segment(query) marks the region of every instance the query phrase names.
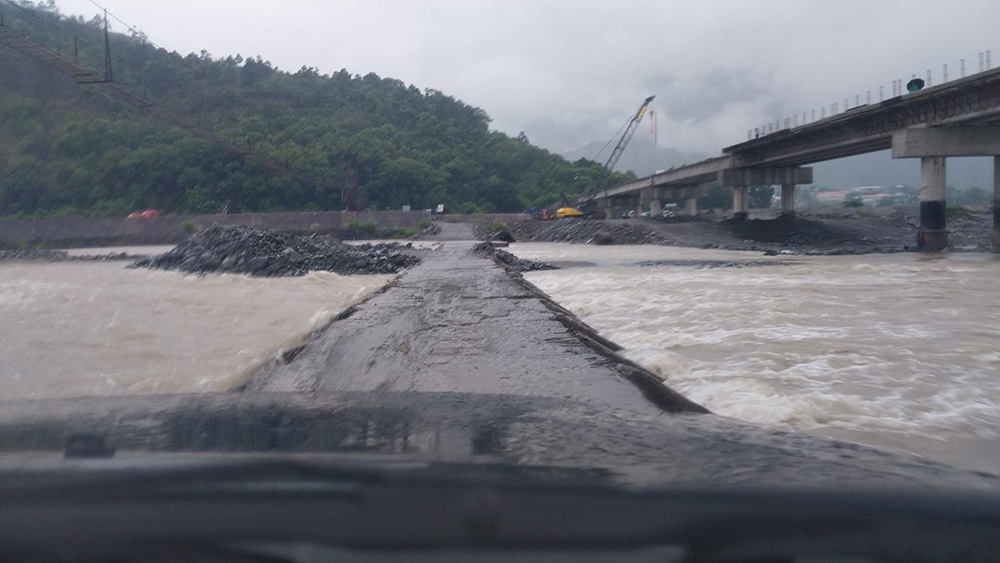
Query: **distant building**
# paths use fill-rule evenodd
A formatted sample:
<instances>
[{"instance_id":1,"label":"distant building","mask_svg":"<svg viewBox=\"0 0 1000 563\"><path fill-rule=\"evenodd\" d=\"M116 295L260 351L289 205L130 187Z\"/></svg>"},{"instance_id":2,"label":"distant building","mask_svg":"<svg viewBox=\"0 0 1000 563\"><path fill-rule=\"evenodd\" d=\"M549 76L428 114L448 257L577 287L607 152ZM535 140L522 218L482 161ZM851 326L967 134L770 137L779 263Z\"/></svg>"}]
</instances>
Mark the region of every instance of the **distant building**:
<instances>
[{"instance_id":1,"label":"distant building","mask_svg":"<svg viewBox=\"0 0 1000 563\"><path fill-rule=\"evenodd\" d=\"M876 193L874 194L870 194L862 195L861 199L864 205L869 206L878 206L882 204L887 200L891 200L893 196L889 194L883 193Z\"/></svg>"},{"instance_id":2,"label":"distant building","mask_svg":"<svg viewBox=\"0 0 1000 563\"><path fill-rule=\"evenodd\" d=\"M839 205L844 201L850 192L847 190L835 190L833 191L818 191L814 194L817 202L821 205Z\"/></svg>"},{"instance_id":3,"label":"distant building","mask_svg":"<svg viewBox=\"0 0 1000 563\"><path fill-rule=\"evenodd\" d=\"M848 189L849 192L853 192L860 195L873 194L883 193L886 189L882 186L859 186Z\"/></svg>"}]
</instances>

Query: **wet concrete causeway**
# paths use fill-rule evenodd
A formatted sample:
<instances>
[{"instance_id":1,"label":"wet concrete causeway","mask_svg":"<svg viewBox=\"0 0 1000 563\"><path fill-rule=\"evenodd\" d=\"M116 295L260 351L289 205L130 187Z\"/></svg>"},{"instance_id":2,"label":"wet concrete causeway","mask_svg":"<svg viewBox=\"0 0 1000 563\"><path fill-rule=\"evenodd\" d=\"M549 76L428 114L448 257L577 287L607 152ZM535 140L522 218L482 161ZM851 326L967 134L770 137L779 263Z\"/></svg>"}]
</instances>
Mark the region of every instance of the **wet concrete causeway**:
<instances>
[{"instance_id":1,"label":"wet concrete causeway","mask_svg":"<svg viewBox=\"0 0 1000 563\"><path fill-rule=\"evenodd\" d=\"M449 241L426 257L421 265L402 275L390 288L362 305L348 317L335 322L286 364L274 366L242 386L245 391L286 392L399 391L479 393L566 399L656 416L666 410L674 412L707 412L656 382L654 375L618 356L586 335L597 336L568 311L554 311L537 289L489 259L471 253L472 243ZM467 225L447 225L446 237L472 239ZM642 389L652 383L662 387L655 396Z\"/></svg>"}]
</instances>

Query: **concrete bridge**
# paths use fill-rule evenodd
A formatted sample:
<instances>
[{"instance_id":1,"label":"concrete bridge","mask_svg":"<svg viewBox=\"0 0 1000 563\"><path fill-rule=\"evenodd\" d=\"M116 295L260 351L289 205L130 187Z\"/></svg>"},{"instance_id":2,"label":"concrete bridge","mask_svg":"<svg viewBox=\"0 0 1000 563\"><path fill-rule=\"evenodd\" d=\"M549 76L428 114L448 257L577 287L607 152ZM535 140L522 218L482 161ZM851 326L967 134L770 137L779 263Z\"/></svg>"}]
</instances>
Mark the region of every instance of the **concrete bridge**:
<instances>
[{"instance_id":1,"label":"concrete bridge","mask_svg":"<svg viewBox=\"0 0 1000 563\"><path fill-rule=\"evenodd\" d=\"M612 208L649 205L653 215L658 213L663 199L685 199L688 214L697 213L696 199L707 194L706 183L713 182L734 188L734 219L746 219L749 207L749 186L754 185L781 185L782 213L795 214L795 185L813 183L812 169L803 165L890 149L894 158L921 158L921 222L917 237L918 248L938 251L947 246L946 215L946 161L947 157L994 156L994 217L993 244L995 251L1000 251L1000 68L875 103L861 105L806 125L806 113L802 117L803 125L790 127L789 120L750 140L723 149L723 155L609 188L580 199L579 204L603 209L610 218Z\"/></svg>"}]
</instances>

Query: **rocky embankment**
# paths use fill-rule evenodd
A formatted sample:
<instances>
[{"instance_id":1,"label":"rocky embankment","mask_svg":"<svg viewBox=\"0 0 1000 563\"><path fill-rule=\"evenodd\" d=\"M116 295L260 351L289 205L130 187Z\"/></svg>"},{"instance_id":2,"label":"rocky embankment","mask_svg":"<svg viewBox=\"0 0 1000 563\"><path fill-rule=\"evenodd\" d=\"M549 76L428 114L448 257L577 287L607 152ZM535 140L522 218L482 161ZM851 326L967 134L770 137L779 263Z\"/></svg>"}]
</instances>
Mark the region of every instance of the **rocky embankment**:
<instances>
[{"instance_id":1,"label":"rocky embankment","mask_svg":"<svg viewBox=\"0 0 1000 563\"><path fill-rule=\"evenodd\" d=\"M639 244L669 244L671 239L642 221L611 221L568 218L548 221L525 222L515 228L521 240L582 243L602 245L609 244L634 245Z\"/></svg>"},{"instance_id":2,"label":"rocky embankment","mask_svg":"<svg viewBox=\"0 0 1000 563\"><path fill-rule=\"evenodd\" d=\"M392 244L376 244L348 245L328 235L304 235L259 231L249 227L216 225L194 235L167 253L135 262L133 266L198 273L221 272L247 274L255 276L299 276L311 271L331 271L340 274L391 274L414 265L420 260L409 252L411 245Z\"/></svg>"},{"instance_id":3,"label":"rocky embankment","mask_svg":"<svg viewBox=\"0 0 1000 563\"><path fill-rule=\"evenodd\" d=\"M816 213L801 213L795 218L765 217L743 221L707 216L693 218L610 220L564 219L548 221L531 221L509 226L521 241L631 245L638 244L652 244L733 250L819 255L915 252L919 216L915 210L906 209L862 210ZM992 213L961 209L947 218L951 251L987 251L991 249Z\"/></svg>"},{"instance_id":4,"label":"rocky embankment","mask_svg":"<svg viewBox=\"0 0 1000 563\"><path fill-rule=\"evenodd\" d=\"M111 253L99 255L71 255L63 250L35 249L25 249L21 250L0 250L0 261L42 261L49 262L82 261L88 262L101 261L111 261L140 260L149 256L124 253Z\"/></svg>"},{"instance_id":5,"label":"rocky embankment","mask_svg":"<svg viewBox=\"0 0 1000 563\"><path fill-rule=\"evenodd\" d=\"M492 256L503 264L521 273L533 271L549 270L560 269L556 266L543 262L519 258L513 254L495 247L490 241L485 241L476 245L473 249L475 253L485 256Z\"/></svg>"}]
</instances>

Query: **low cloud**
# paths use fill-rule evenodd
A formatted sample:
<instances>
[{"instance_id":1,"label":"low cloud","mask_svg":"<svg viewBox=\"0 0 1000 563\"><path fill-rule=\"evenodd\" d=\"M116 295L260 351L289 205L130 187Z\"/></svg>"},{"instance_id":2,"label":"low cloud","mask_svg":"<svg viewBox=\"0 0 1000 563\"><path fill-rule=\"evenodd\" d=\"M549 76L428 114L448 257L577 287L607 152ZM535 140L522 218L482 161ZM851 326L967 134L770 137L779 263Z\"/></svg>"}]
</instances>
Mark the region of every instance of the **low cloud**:
<instances>
[{"instance_id":1,"label":"low cloud","mask_svg":"<svg viewBox=\"0 0 1000 563\"><path fill-rule=\"evenodd\" d=\"M131 1L101 0L112 12L148 33L160 45L183 53L207 50L216 56L259 54L287 71L311 65L329 74L343 68L362 75L371 72L442 91L487 110L498 129L514 135L523 130L534 141L558 153L611 137L645 97L655 93L661 145L715 155L725 145L745 140L748 129L857 95L877 94L878 86L931 69L939 81L942 63L949 63L951 79L958 77L959 58L965 58L969 73L978 69L977 53L990 49L1000 65L999 2L970 0L935 3L889 0L874 3L855 0L833 3L792 0L633 1L603 0L483 0L464 2L441 0L287 0L281 4L214 0ZM56 0L63 12L91 16L97 11L88 0Z\"/></svg>"}]
</instances>

